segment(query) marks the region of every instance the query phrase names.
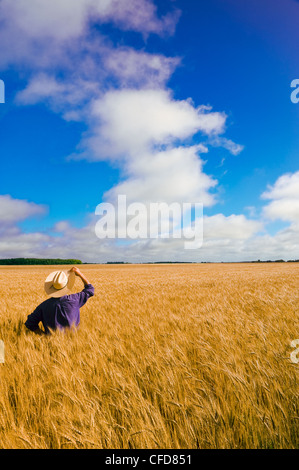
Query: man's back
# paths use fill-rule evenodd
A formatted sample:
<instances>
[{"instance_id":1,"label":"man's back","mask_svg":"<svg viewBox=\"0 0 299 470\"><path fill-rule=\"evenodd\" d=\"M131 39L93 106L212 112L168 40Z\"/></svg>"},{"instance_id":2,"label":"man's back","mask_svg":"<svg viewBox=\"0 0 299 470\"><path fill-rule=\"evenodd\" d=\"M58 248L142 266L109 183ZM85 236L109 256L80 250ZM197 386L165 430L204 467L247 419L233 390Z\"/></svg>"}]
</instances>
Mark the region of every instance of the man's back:
<instances>
[{"instance_id":1,"label":"man's back","mask_svg":"<svg viewBox=\"0 0 299 470\"><path fill-rule=\"evenodd\" d=\"M42 322L44 327L45 333L49 334L51 330L61 329L73 326L78 327L80 320L80 309L94 293L94 288L92 284L85 284L84 288L81 292L63 296L58 298L52 297L43 302L29 315L25 324L28 329L35 331L39 329L39 322Z\"/></svg>"}]
</instances>

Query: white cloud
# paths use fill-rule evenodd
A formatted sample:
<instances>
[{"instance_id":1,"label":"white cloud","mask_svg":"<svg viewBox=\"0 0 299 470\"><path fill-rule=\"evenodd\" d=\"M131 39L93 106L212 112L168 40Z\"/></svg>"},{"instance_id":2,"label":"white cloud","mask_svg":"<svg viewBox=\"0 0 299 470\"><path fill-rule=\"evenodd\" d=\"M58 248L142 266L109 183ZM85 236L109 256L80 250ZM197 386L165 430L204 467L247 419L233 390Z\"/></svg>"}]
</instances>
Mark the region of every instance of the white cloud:
<instances>
[{"instance_id":1,"label":"white cloud","mask_svg":"<svg viewBox=\"0 0 299 470\"><path fill-rule=\"evenodd\" d=\"M26 88L17 93L15 100L16 104L21 105L34 105L38 103L42 103L50 107L54 112L61 113L63 118L67 121L71 120L78 121L84 121L87 103L91 100L94 95L99 93L99 84L91 80L85 80L78 77L73 80L69 77L63 80L58 80L53 76L43 72L34 76L29 82Z\"/></svg>"},{"instance_id":2,"label":"white cloud","mask_svg":"<svg viewBox=\"0 0 299 470\"><path fill-rule=\"evenodd\" d=\"M51 243L51 238L46 234L40 232L30 233L23 233L19 230L12 234L10 233L0 233L0 258L36 257L41 259L47 251L48 247ZM57 257L53 255L52 258Z\"/></svg>"},{"instance_id":3,"label":"white cloud","mask_svg":"<svg viewBox=\"0 0 299 470\"><path fill-rule=\"evenodd\" d=\"M176 68L180 64L180 59L176 57L166 57L160 54L150 54L143 51L137 51L128 47L120 47L116 49L107 49L103 55L104 68L113 76L117 79L119 85L123 88L150 88L163 87Z\"/></svg>"},{"instance_id":4,"label":"white cloud","mask_svg":"<svg viewBox=\"0 0 299 470\"><path fill-rule=\"evenodd\" d=\"M299 199L299 171L293 173L288 173L283 175L279 177L273 186L269 186L267 190L262 194L262 198L267 199L281 199L285 198L290 199Z\"/></svg>"},{"instance_id":5,"label":"white cloud","mask_svg":"<svg viewBox=\"0 0 299 470\"><path fill-rule=\"evenodd\" d=\"M93 216L87 226L78 230L66 223L63 237L58 239L52 253L57 253L62 257L74 257L91 262L124 261L136 262L151 261L165 261L169 260L176 261L241 261L263 259L276 259L281 258L290 259L298 257L298 235L290 229L282 231L275 236L265 235L258 235L263 228L261 221L247 219L243 214L227 216L218 214L204 217L204 234L203 245L195 250L184 250L185 239L161 239L129 240L125 243L121 243L117 240L111 239L101 240L96 238L94 229L98 217ZM47 254L51 252L52 248Z\"/></svg>"},{"instance_id":6,"label":"white cloud","mask_svg":"<svg viewBox=\"0 0 299 470\"><path fill-rule=\"evenodd\" d=\"M55 55L62 56L59 50L63 47L69 47L71 42L75 40L87 34L89 22L104 23L111 23L124 30L132 30L146 34L153 33L161 35L173 33L180 13L176 10L169 13L162 18L158 17L156 8L152 0L62 0L0 0L1 31L0 36L3 51L1 63L10 63L14 62L39 64L38 62L46 63L55 60ZM36 57L36 51L44 52Z\"/></svg>"},{"instance_id":7,"label":"white cloud","mask_svg":"<svg viewBox=\"0 0 299 470\"><path fill-rule=\"evenodd\" d=\"M19 34L33 38L39 38L43 37L64 39L76 36L82 33L88 14L88 10L91 6L93 2L84 0L65 0L62 2L58 0L51 0L51 2L44 0L15 0L12 2L8 0L2 0L0 5L1 17L4 24L13 25L19 32Z\"/></svg>"},{"instance_id":8,"label":"white cloud","mask_svg":"<svg viewBox=\"0 0 299 470\"><path fill-rule=\"evenodd\" d=\"M180 15L177 10L167 14L162 18L158 18L156 6L149 0L99 0L52 0L13 0L1 0L0 6L1 18L4 24L14 25L21 34L34 38L56 38L63 40L82 35L89 19L101 23L112 22L122 29L148 33L153 32L157 34L172 33Z\"/></svg>"},{"instance_id":9,"label":"white cloud","mask_svg":"<svg viewBox=\"0 0 299 470\"><path fill-rule=\"evenodd\" d=\"M95 54L86 55L84 59L75 58L71 67L67 65L63 78L57 78L52 71L46 71L36 72L29 80L27 86L16 95L16 103L23 105L33 105L40 102L46 103L56 112L70 113L81 107L81 120L86 119L86 114L90 111L85 106L91 101L102 95L107 83L113 80L118 87L125 88L138 89L142 88L157 89L163 87L180 62L179 58L171 58L156 54L150 54L143 51L137 51L129 47L113 48L100 44Z\"/></svg>"},{"instance_id":10,"label":"white cloud","mask_svg":"<svg viewBox=\"0 0 299 470\"><path fill-rule=\"evenodd\" d=\"M204 238L208 240L217 240L226 239L233 241L237 239L246 240L250 238L258 232L263 230L263 224L259 221L246 218L243 214L239 215L233 214L229 216L225 216L222 214L217 214L213 216L204 217Z\"/></svg>"},{"instance_id":11,"label":"white cloud","mask_svg":"<svg viewBox=\"0 0 299 470\"><path fill-rule=\"evenodd\" d=\"M39 216L45 214L46 210L45 206L35 204L35 203L13 198L9 195L0 195L0 221L2 226L13 224L20 221L24 220L30 217Z\"/></svg>"},{"instance_id":12,"label":"white cloud","mask_svg":"<svg viewBox=\"0 0 299 470\"><path fill-rule=\"evenodd\" d=\"M0 195L0 258L25 256L35 256L42 250L43 250L50 239L47 235L40 233L23 233L17 224L29 218L42 216L46 214L47 210L45 206L19 199L12 198L10 195Z\"/></svg>"},{"instance_id":13,"label":"white cloud","mask_svg":"<svg viewBox=\"0 0 299 470\"><path fill-rule=\"evenodd\" d=\"M27 88L18 93L16 100L20 103L25 104L35 104L41 100L54 96L61 93L65 91L65 86L58 83L55 77L50 77L43 73L35 76L28 85Z\"/></svg>"},{"instance_id":14,"label":"white cloud","mask_svg":"<svg viewBox=\"0 0 299 470\"><path fill-rule=\"evenodd\" d=\"M60 236L53 236L43 232L22 233L16 224L25 214L29 217L39 211L34 203L29 203L29 209L27 201L14 200L15 207L21 207L22 203L26 209L10 220L8 225L3 225L0 234L0 257L28 257L77 258L87 262L128 261L132 262L155 261L230 261L241 261L277 259L298 259L299 247L299 241L298 237L299 225L294 223L272 236L266 233L262 234L263 226L261 221L250 219L241 214L226 216L219 214L204 217L204 235L203 244L198 250L184 250L184 239L171 239L167 240L157 239L138 240L120 243L116 240L99 240L95 234L95 224L99 218L91 213L89 222L86 226L80 229L74 227L67 221L58 222L49 233L57 232Z\"/></svg>"},{"instance_id":15,"label":"white cloud","mask_svg":"<svg viewBox=\"0 0 299 470\"><path fill-rule=\"evenodd\" d=\"M206 206L210 206L215 202L214 197L209 191L216 186L217 181L203 172L203 162L198 155L206 151L205 147L199 145L197 146L171 148L165 151L141 154L136 158L132 158L126 165L126 172L128 176L126 180L118 184L105 194L105 199L115 201L118 194L127 196L128 202L132 202L136 201L146 203L162 201L168 203L174 202L185 203L183 202L201 203Z\"/></svg>"},{"instance_id":16,"label":"white cloud","mask_svg":"<svg viewBox=\"0 0 299 470\"><path fill-rule=\"evenodd\" d=\"M236 143L231 140L224 137L215 136L214 138L214 135L212 139L210 139L210 144L217 147L222 147L228 150L231 154L236 156L240 154L244 149L244 146Z\"/></svg>"},{"instance_id":17,"label":"white cloud","mask_svg":"<svg viewBox=\"0 0 299 470\"><path fill-rule=\"evenodd\" d=\"M61 233L68 231L71 227L70 223L67 221L62 221L58 222L54 225L53 230L54 232Z\"/></svg>"},{"instance_id":18,"label":"white cloud","mask_svg":"<svg viewBox=\"0 0 299 470\"><path fill-rule=\"evenodd\" d=\"M294 222L299 222L299 170L298 172L285 174L278 178L274 185L269 187L262 195L262 199L271 199L270 203L264 207L263 215L267 218L273 220L280 220Z\"/></svg>"},{"instance_id":19,"label":"white cloud","mask_svg":"<svg viewBox=\"0 0 299 470\"><path fill-rule=\"evenodd\" d=\"M83 148L82 157L91 160L99 160L105 158L125 158L129 155L135 156L150 149L155 146L163 146L173 144L178 140L182 141L191 137L198 132L208 134L219 133L223 131L226 118L225 113L212 112L204 106L194 107L190 100L174 100L169 91L163 89L157 90L128 90L111 90L99 99L94 101L91 112L93 130L92 135L84 139L81 144Z\"/></svg>"},{"instance_id":20,"label":"white cloud","mask_svg":"<svg viewBox=\"0 0 299 470\"><path fill-rule=\"evenodd\" d=\"M116 160L125 179L105 194L105 200L115 200L118 194L125 194L129 201L150 202L150 200L169 202L200 202L209 207L216 201L210 191L218 182L203 172L203 162L198 155L207 152L207 148L200 144L192 144L192 140L197 133L208 135L216 135L224 130L226 118L224 113L213 112L204 106L195 107L190 100L175 100L169 91L162 89L143 89L137 90L126 89L109 91L93 103L90 114L91 132L80 142L80 150L70 158L85 158L89 160Z\"/></svg>"},{"instance_id":21,"label":"white cloud","mask_svg":"<svg viewBox=\"0 0 299 470\"><path fill-rule=\"evenodd\" d=\"M292 221L295 222L299 221L299 199L290 199L284 198L277 200L273 201L268 205L264 209L264 213L265 217L274 220Z\"/></svg>"}]
</instances>

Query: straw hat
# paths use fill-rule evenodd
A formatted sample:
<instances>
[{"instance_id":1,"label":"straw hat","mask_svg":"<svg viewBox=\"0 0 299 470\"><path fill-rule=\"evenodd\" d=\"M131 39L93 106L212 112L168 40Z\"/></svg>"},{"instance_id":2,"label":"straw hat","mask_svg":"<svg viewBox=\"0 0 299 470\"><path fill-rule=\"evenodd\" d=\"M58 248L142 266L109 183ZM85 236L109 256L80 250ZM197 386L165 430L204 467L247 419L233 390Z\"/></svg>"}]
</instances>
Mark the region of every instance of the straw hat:
<instances>
[{"instance_id":1,"label":"straw hat","mask_svg":"<svg viewBox=\"0 0 299 470\"><path fill-rule=\"evenodd\" d=\"M70 294L75 282L75 273L68 270L66 271L54 271L46 278L45 282L44 287L46 294L52 297L58 298Z\"/></svg>"}]
</instances>

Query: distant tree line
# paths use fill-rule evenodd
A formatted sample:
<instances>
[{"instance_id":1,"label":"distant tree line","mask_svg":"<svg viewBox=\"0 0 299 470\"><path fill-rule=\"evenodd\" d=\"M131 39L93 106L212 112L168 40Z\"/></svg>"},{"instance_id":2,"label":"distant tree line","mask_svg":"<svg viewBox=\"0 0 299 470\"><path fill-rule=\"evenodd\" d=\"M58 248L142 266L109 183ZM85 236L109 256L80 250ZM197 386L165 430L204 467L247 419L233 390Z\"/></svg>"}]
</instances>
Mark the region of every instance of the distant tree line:
<instances>
[{"instance_id":1,"label":"distant tree line","mask_svg":"<svg viewBox=\"0 0 299 470\"><path fill-rule=\"evenodd\" d=\"M115 261L109 262L109 261L105 264L132 264L129 262L119 261Z\"/></svg>"},{"instance_id":2,"label":"distant tree line","mask_svg":"<svg viewBox=\"0 0 299 470\"><path fill-rule=\"evenodd\" d=\"M13 258L9 259L0 259L0 265L55 265L76 264L82 264L82 260L72 259L48 259L28 258Z\"/></svg>"},{"instance_id":3,"label":"distant tree line","mask_svg":"<svg viewBox=\"0 0 299 470\"><path fill-rule=\"evenodd\" d=\"M288 260L286 261L282 259L272 260L263 260L265 261L258 259L260 260L254 261L250 261L246 263L276 263L293 262L297 262L299 261L298 259L292 260Z\"/></svg>"}]
</instances>

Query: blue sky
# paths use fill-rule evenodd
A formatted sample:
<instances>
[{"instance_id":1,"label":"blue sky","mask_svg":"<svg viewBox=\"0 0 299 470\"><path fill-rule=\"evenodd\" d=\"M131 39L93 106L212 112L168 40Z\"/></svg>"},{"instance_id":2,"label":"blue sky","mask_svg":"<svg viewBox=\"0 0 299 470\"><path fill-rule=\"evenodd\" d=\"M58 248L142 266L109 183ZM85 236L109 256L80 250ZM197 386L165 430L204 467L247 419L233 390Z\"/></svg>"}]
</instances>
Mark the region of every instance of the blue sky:
<instances>
[{"instance_id":1,"label":"blue sky","mask_svg":"<svg viewBox=\"0 0 299 470\"><path fill-rule=\"evenodd\" d=\"M0 77L6 85L6 103L0 105L0 147L1 163L0 186L0 257L35 256L40 257L76 257L88 262L177 260L186 261L235 261L259 259L298 259L299 195L298 146L299 105L291 102L291 81L299 76L297 46L299 42L299 3L294 0L165 0L161 1L143 0L78 0L76 9L69 0L63 2L40 0L39 7L34 0L0 0ZM126 194L129 202L202 202L204 206L204 242L197 250L183 250L179 241L146 240L125 244L112 240L99 240L94 233L96 206L103 201L114 201L118 194Z\"/></svg>"}]
</instances>

